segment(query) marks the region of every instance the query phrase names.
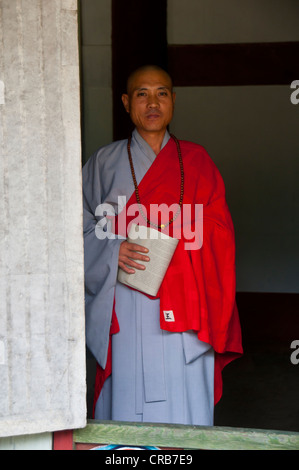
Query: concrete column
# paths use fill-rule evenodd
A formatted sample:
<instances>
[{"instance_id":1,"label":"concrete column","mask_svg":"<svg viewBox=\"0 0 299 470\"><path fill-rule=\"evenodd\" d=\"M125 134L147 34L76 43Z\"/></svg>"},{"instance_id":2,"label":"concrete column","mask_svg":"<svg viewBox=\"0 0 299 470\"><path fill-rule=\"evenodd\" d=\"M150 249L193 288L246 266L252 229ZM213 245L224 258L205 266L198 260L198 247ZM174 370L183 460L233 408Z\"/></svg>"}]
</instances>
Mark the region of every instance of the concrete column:
<instances>
[{"instance_id":1,"label":"concrete column","mask_svg":"<svg viewBox=\"0 0 299 470\"><path fill-rule=\"evenodd\" d=\"M0 0L0 241L0 437L47 432L84 426L86 417L83 264L82 229L80 104L78 46L77 0Z\"/></svg>"}]
</instances>

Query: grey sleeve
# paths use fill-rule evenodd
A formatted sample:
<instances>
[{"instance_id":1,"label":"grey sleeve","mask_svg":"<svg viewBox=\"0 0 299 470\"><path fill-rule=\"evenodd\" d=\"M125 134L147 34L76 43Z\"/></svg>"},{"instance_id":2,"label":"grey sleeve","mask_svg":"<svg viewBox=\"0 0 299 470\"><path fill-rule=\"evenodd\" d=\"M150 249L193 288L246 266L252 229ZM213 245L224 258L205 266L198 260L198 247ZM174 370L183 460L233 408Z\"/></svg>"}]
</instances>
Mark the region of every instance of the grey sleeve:
<instances>
[{"instance_id":1,"label":"grey sleeve","mask_svg":"<svg viewBox=\"0 0 299 470\"><path fill-rule=\"evenodd\" d=\"M105 236L99 237L99 231L103 230L99 225L99 220L96 215L96 208L101 202L101 187L99 163L94 155L83 168L83 215L84 239L85 294L86 337L87 346L100 365L105 368L106 364L110 329L114 297L115 287L117 279L119 247L123 239L112 239Z\"/></svg>"}]
</instances>

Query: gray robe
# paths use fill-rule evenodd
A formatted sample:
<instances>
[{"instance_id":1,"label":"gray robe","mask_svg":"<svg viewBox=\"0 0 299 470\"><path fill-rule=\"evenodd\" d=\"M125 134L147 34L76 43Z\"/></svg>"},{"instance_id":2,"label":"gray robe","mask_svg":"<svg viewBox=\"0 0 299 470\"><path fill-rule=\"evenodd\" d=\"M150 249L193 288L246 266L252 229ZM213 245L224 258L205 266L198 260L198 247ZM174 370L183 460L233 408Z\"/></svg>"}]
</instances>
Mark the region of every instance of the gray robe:
<instances>
[{"instance_id":1,"label":"gray robe","mask_svg":"<svg viewBox=\"0 0 299 470\"><path fill-rule=\"evenodd\" d=\"M214 395L214 352L209 345L198 340L195 332L171 333L160 330L159 319L159 299L152 299L121 284L117 280L119 246L123 239L119 238L102 236L107 226L100 223L101 217L94 215L100 212L97 207L106 203L113 207L116 214L122 209L119 205L121 195L124 205L129 199L134 190L127 153L127 140L122 140L104 147L91 157L83 169L84 221L85 274L86 292L86 331L87 345L99 364L105 369L106 364L113 303L115 298L115 308L120 328L120 332L112 336L112 375L105 383L96 407L95 418L130 421L162 422L201 425L213 425ZM135 130L132 141L132 154L138 183L150 167L156 156L150 147ZM162 146L167 145L170 135L166 132Z\"/></svg>"}]
</instances>

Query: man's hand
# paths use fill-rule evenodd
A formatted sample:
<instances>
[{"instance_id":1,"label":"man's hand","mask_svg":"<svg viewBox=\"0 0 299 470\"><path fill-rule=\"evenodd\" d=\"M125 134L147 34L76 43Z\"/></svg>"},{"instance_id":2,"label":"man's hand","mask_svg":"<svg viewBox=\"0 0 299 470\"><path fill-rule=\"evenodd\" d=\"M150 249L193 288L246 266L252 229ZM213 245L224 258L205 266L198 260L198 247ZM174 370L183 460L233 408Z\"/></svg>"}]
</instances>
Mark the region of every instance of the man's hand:
<instances>
[{"instance_id":1,"label":"man's hand","mask_svg":"<svg viewBox=\"0 0 299 470\"><path fill-rule=\"evenodd\" d=\"M135 261L145 261L145 262L149 261L149 257L141 253L148 253L148 249L140 245L123 241L120 246L118 266L127 273L131 274L135 273L135 269L144 270L146 266Z\"/></svg>"}]
</instances>

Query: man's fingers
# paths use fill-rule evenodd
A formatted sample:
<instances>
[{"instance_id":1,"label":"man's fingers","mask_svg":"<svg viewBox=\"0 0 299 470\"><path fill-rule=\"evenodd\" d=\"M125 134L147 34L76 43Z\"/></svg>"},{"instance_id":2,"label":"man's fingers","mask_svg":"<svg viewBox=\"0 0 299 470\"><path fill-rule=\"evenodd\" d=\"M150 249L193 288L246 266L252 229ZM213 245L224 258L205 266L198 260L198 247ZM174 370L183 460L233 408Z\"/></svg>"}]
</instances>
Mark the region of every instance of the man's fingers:
<instances>
[{"instance_id":1,"label":"man's fingers","mask_svg":"<svg viewBox=\"0 0 299 470\"><path fill-rule=\"evenodd\" d=\"M144 247L141 245L133 243L126 242L126 246L128 250L136 252L147 253L148 253L148 249Z\"/></svg>"},{"instance_id":2,"label":"man's fingers","mask_svg":"<svg viewBox=\"0 0 299 470\"><path fill-rule=\"evenodd\" d=\"M142 270L146 268L145 267L144 265L140 263L134 260L147 261L149 260L149 258L145 259L143 259L139 257L132 258L130 254L129 256L120 256L119 261L125 264L134 268Z\"/></svg>"},{"instance_id":3,"label":"man's fingers","mask_svg":"<svg viewBox=\"0 0 299 470\"><path fill-rule=\"evenodd\" d=\"M136 268L137 269L140 270L144 270L145 268L145 266L141 264L135 262L129 258L125 259L127 260L121 261L120 259L119 263L119 267L129 273L134 273Z\"/></svg>"},{"instance_id":4,"label":"man's fingers","mask_svg":"<svg viewBox=\"0 0 299 470\"><path fill-rule=\"evenodd\" d=\"M129 274L131 274L135 273L135 270L131 268L130 268L124 263L120 261L119 262L119 267L124 271Z\"/></svg>"},{"instance_id":5,"label":"man's fingers","mask_svg":"<svg viewBox=\"0 0 299 470\"><path fill-rule=\"evenodd\" d=\"M144 270L146 267L142 264L135 261L149 262L149 257L143 253L148 253L148 249L145 248L140 245L132 243L126 241L121 244L120 248L119 257L119 267L128 273L134 273L136 269L140 270Z\"/></svg>"},{"instance_id":6,"label":"man's fingers","mask_svg":"<svg viewBox=\"0 0 299 470\"><path fill-rule=\"evenodd\" d=\"M129 251L126 256L134 260L147 261L149 261L149 257L145 255L143 255L138 252L133 251Z\"/></svg>"},{"instance_id":7,"label":"man's fingers","mask_svg":"<svg viewBox=\"0 0 299 470\"><path fill-rule=\"evenodd\" d=\"M125 241L121 244L119 254L120 259L124 262L124 258L130 258L134 260L147 261L149 261L149 257L144 253L148 253L148 249L137 244L129 243Z\"/></svg>"},{"instance_id":8,"label":"man's fingers","mask_svg":"<svg viewBox=\"0 0 299 470\"><path fill-rule=\"evenodd\" d=\"M148 253L148 249L140 245L132 243L130 243L126 241L121 246L120 250L120 254L123 255L129 256L134 259L137 259L145 261L149 261L149 259L147 255L146 257L146 253Z\"/></svg>"}]
</instances>

